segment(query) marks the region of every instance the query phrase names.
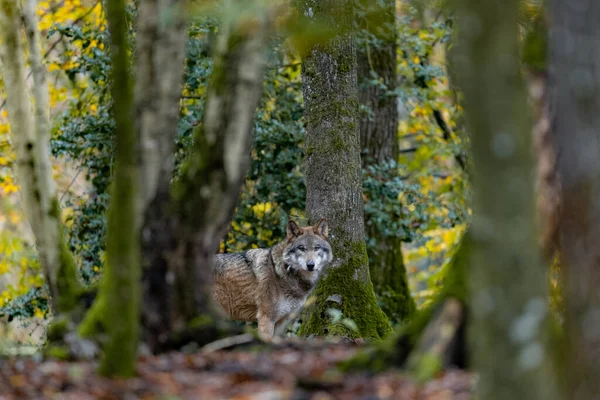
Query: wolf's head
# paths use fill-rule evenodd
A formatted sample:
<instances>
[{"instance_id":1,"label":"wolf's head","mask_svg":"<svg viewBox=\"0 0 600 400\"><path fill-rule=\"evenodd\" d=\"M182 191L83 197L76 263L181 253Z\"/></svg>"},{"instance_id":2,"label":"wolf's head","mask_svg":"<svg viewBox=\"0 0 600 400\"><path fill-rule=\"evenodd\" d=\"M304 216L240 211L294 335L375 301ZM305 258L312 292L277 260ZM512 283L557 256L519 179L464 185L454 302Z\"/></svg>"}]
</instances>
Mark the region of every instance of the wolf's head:
<instances>
[{"instance_id":1,"label":"wolf's head","mask_svg":"<svg viewBox=\"0 0 600 400\"><path fill-rule=\"evenodd\" d=\"M302 271L320 273L325 266L331 262L332 258L332 251L331 246L327 239L328 233L328 228L326 219L322 218L316 225L302 228L294 221L290 220L287 225L287 242L283 254L284 261L290 268Z\"/></svg>"}]
</instances>

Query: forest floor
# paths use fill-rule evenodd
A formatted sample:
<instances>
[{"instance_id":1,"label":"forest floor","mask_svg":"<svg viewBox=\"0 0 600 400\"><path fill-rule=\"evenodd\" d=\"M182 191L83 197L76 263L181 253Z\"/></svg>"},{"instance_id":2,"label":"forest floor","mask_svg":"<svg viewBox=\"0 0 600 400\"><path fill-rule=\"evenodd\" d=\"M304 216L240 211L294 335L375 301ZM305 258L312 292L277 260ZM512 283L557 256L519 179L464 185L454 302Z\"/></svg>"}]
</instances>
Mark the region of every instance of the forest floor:
<instances>
[{"instance_id":1,"label":"forest floor","mask_svg":"<svg viewBox=\"0 0 600 400\"><path fill-rule=\"evenodd\" d=\"M433 380L420 384L403 371L391 371L375 374L366 372L346 374L340 372L336 367L338 363L354 355L362 346L354 344L335 344L320 342L306 342L302 344L288 343L270 347L245 346L230 350L219 350L208 353L198 352L174 352L158 356L140 357L137 366L137 377L127 380L102 378L95 373L97 362L72 362L40 359L35 357L0 359L0 400L17 399L221 399L320 399L427 399L432 400L471 399L474 381L473 374L459 370L445 371Z\"/></svg>"}]
</instances>

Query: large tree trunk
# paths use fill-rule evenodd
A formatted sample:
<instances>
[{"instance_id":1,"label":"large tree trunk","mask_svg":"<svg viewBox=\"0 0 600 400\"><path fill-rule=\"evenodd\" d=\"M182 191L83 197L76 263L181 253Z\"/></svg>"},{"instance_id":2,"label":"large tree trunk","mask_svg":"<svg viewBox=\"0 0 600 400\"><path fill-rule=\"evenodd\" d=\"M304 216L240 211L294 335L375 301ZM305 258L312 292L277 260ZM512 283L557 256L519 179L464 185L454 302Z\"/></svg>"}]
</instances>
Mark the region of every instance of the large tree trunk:
<instances>
[{"instance_id":1,"label":"large tree trunk","mask_svg":"<svg viewBox=\"0 0 600 400\"><path fill-rule=\"evenodd\" d=\"M566 346L565 350L568 392L568 398L573 400L598 398L600 391L600 335L598 319L600 307L600 248L597 243L600 232L600 122L599 72L600 68L600 56L596 50L600 44L600 3L592 0L553 0L551 5L549 84L551 131L554 146L557 150L557 167L560 183L560 208L558 245L561 251L564 292Z\"/></svg>"},{"instance_id":2,"label":"large tree trunk","mask_svg":"<svg viewBox=\"0 0 600 400\"><path fill-rule=\"evenodd\" d=\"M208 88L205 112L202 124L195 130L193 154L186 162L179 180L175 182L171 196L159 182L158 192L146 213L146 224L144 230L144 281L145 303L143 321L147 342L153 352L162 351L174 345L178 338L182 341L193 329L211 326L210 317L213 313L210 298L210 289L213 258L229 225L249 163L249 146L256 108L260 97L264 73L266 47L272 16L272 10L264 10L264 15L243 15L233 19L226 18L220 28L214 55L212 77ZM233 5L241 7L241 2L235 1Z\"/></svg>"},{"instance_id":3,"label":"large tree trunk","mask_svg":"<svg viewBox=\"0 0 600 400\"><path fill-rule=\"evenodd\" d=\"M463 0L460 9L459 28L460 40L456 62L457 77L464 94L467 125L471 134L474 162L474 218L470 234L473 241L469 272L469 280L471 293L470 336L472 361L480 376L478 385L479 397L487 399L552 399L557 397L555 372L547 327L548 311L545 271L540 262L534 226L533 180L531 174L531 133L525 94L520 74L518 53L517 0L482 2L475 0Z\"/></svg>"},{"instance_id":4,"label":"large tree trunk","mask_svg":"<svg viewBox=\"0 0 600 400\"><path fill-rule=\"evenodd\" d=\"M136 77L135 95L137 127L141 143L142 179L143 191L141 208L142 226L143 297L142 322L144 340L151 343L153 335L150 327L163 324L156 310L168 310L169 294L164 291L167 287L166 270L156 273L156 264L152 270L151 261L157 249L174 247L177 237L167 235L176 232L169 215L171 206L169 194L173 166L172 155L180 113L178 105L181 92L184 67L185 47L187 37L185 20L180 0L172 0L166 3L153 0L142 0L138 7Z\"/></svg>"},{"instance_id":5,"label":"large tree trunk","mask_svg":"<svg viewBox=\"0 0 600 400\"><path fill-rule=\"evenodd\" d=\"M359 90L359 103L367 109L368 113L360 118L360 133L363 167L378 165L390 160L397 161L399 156L398 135L398 115L397 96L389 93L397 88L397 44L395 0L386 0L382 2L361 1L361 5L366 15L359 21L364 38L357 54ZM384 311L390 319L401 322L411 315L417 309L408 287L405 265L403 261L401 243L401 238L386 236L378 230L376 224L368 221L368 217L365 221L368 237L375 240L376 246L368 249L370 272L374 288ZM380 84L368 83L376 77ZM377 199L367 199L367 201L377 201Z\"/></svg>"},{"instance_id":6,"label":"large tree trunk","mask_svg":"<svg viewBox=\"0 0 600 400\"><path fill-rule=\"evenodd\" d=\"M34 235L39 258L50 293L52 309L55 313L70 311L75 305L79 287L74 260L65 242L59 208L49 155L49 142L50 132L48 94L44 70L41 59L39 34L35 12L35 1L26 1L24 11L24 19L29 46L30 61L33 72L35 105L34 119L31 114L32 106L26 84L25 61L22 46L20 27L21 16L18 10L17 2L12 0L3 0L1 4L0 25L3 71L9 117L18 162L16 170L20 188L21 199Z\"/></svg>"},{"instance_id":7,"label":"large tree trunk","mask_svg":"<svg viewBox=\"0 0 600 400\"><path fill-rule=\"evenodd\" d=\"M328 334L379 339L387 335L392 330L386 317L377 304L369 274L368 258L365 247L361 174L360 146L358 122L358 101L356 47L351 30L353 14L352 0L330 0L318 2L307 0L299 2L302 14L310 17L313 23L324 23L332 28L331 36L325 43L316 45L304 59L302 65L303 92L305 104L306 132L306 172L307 194L306 210L310 221L315 222L325 216L329 222L334 260L315 289L316 303L300 330L301 336ZM344 317L354 320L359 329L355 332L340 324L332 325L328 312L329 307L340 310Z\"/></svg>"},{"instance_id":8,"label":"large tree trunk","mask_svg":"<svg viewBox=\"0 0 600 400\"><path fill-rule=\"evenodd\" d=\"M363 165L377 164L398 157L398 113L397 96L387 92L396 89L397 83L396 61L397 49L397 40L395 6L395 0L389 0L370 2L366 0L361 0L360 3L365 14L364 18L358 19L359 27L363 30L361 44L357 52L357 69L359 84L359 103L367 107L369 115L360 119L360 134ZM378 79L382 85L371 84L367 81Z\"/></svg>"}]
</instances>

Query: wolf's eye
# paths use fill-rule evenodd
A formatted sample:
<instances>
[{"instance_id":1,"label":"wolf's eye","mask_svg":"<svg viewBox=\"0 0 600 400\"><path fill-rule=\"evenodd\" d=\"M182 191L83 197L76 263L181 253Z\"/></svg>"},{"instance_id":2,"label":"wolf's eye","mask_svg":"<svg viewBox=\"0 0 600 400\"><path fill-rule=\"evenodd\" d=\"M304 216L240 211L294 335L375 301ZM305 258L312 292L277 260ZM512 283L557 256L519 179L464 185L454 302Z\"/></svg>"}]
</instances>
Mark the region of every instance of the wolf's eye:
<instances>
[{"instance_id":1,"label":"wolf's eye","mask_svg":"<svg viewBox=\"0 0 600 400\"><path fill-rule=\"evenodd\" d=\"M321 246L317 245L315 247L315 251L317 251L321 249Z\"/></svg>"},{"instance_id":2,"label":"wolf's eye","mask_svg":"<svg viewBox=\"0 0 600 400\"><path fill-rule=\"evenodd\" d=\"M305 251L307 249L303 246L298 246L297 249L301 251Z\"/></svg>"}]
</instances>

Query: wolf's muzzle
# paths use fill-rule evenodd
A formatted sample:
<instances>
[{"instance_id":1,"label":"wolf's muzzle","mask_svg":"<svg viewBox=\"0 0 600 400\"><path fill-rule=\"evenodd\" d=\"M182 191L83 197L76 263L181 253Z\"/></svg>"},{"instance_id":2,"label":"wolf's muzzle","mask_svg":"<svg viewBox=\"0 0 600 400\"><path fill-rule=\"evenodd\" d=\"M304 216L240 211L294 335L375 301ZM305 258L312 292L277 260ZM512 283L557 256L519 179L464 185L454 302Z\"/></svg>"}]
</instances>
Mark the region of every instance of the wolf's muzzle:
<instances>
[{"instance_id":1,"label":"wolf's muzzle","mask_svg":"<svg viewBox=\"0 0 600 400\"><path fill-rule=\"evenodd\" d=\"M308 271L313 271L315 266L315 263L312 261L310 261L306 263Z\"/></svg>"}]
</instances>

